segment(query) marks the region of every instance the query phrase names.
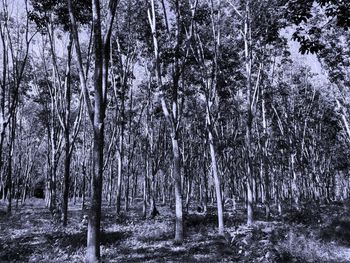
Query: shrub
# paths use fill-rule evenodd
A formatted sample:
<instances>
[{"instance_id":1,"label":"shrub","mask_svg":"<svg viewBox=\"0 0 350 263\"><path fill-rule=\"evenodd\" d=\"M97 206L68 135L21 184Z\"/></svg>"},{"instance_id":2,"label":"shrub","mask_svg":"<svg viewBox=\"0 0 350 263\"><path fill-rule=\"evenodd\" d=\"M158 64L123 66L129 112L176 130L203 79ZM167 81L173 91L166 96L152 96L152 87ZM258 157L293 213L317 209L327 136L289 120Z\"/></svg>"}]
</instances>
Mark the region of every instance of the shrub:
<instances>
[{"instance_id":1,"label":"shrub","mask_svg":"<svg viewBox=\"0 0 350 263\"><path fill-rule=\"evenodd\" d=\"M349 246L350 244L350 219L348 218L341 218L339 219L335 219L328 225L321 230L320 236L323 240L328 241L335 241L340 244Z\"/></svg>"},{"instance_id":2,"label":"shrub","mask_svg":"<svg viewBox=\"0 0 350 263\"><path fill-rule=\"evenodd\" d=\"M299 262L322 263L336 263L347 262L347 260L342 253L341 249L335 245L330 243L325 243L311 236L307 236L303 234L297 234L294 232L290 231L287 236L285 240L279 244L279 249L280 257L283 262Z\"/></svg>"}]
</instances>

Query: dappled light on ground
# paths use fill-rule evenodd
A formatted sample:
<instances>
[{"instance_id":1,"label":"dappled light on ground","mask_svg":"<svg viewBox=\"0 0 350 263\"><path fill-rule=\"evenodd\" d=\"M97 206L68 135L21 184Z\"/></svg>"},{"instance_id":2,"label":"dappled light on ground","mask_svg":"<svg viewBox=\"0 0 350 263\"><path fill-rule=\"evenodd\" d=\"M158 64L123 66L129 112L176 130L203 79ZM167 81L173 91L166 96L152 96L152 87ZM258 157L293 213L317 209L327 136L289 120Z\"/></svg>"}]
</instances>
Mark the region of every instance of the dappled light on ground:
<instances>
[{"instance_id":1,"label":"dappled light on ground","mask_svg":"<svg viewBox=\"0 0 350 263\"><path fill-rule=\"evenodd\" d=\"M244 225L244 209L239 207L234 214L225 212L225 220L227 227L227 231L224 236L218 236L216 227L217 219L214 213L215 209L210 208L208 214L189 212L185 218L186 237L182 245L175 245L173 241L173 234L174 230L172 210L165 206L159 207L160 215L152 219L142 219L140 206L136 206L127 213L121 214L117 219L112 208L104 207L103 212L101 244L103 262L259 262L294 262L335 263L350 262L349 231L350 217L347 211L343 206L335 205L320 207L317 220L310 220L309 215L292 210L287 211L282 217L276 216L269 222L258 220L251 228ZM0 262L84 262L86 239L86 226L81 222L84 214L77 206L70 207L68 227L64 228L53 218L42 202L36 199L32 199L26 204L13 211L12 215L1 214L0 221ZM299 220L294 222L297 215Z\"/></svg>"}]
</instances>

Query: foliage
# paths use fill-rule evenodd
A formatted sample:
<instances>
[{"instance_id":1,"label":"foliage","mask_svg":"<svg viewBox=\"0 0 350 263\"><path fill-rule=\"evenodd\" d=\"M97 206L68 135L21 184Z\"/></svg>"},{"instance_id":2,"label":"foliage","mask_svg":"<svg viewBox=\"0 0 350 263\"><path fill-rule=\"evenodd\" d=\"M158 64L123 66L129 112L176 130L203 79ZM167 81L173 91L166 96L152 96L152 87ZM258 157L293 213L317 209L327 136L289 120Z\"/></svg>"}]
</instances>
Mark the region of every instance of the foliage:
<instances>
[{"instance_id":1,"label":"foliage","mask_svg":"<svg viewBox=\"0 0 350 263\"><path fill-rule=\"evenodd\" d=\"M347 1L340 1L334 0L330 1L320 0L309 0L305 1L295 0L290 0L287 4L286 11L287 17L290 21L298 26L292 38L301 44L300 51L303 54L310 52L311 53L317 53L323 49L324 45L318 39L320 34L326 31L325 28L329 23L341 29L348 30L350 26L350 3ZM319 13L323 13L325 18L317 23L319 24L310 23L310 20Z\"/></svg>"},{"instance_id":2,"label":"foliage","mask_svg":"<svg viewBox=\"0 0 350 263\"><path fill-rule=\"evenodd\" d=\"M33 10L30 10L28 14L29 18L36 24L38 28L44 33L48 23L52 23L56 24L61 25L65 31L69 31L70 27L68 7L66 1L54 0L30 0L33 8ZM74 13L77 21L84 25L90 23L92 14L91 7L91 1L79 0L73 0L74 9Z\"/></svg>"}]
</instances>

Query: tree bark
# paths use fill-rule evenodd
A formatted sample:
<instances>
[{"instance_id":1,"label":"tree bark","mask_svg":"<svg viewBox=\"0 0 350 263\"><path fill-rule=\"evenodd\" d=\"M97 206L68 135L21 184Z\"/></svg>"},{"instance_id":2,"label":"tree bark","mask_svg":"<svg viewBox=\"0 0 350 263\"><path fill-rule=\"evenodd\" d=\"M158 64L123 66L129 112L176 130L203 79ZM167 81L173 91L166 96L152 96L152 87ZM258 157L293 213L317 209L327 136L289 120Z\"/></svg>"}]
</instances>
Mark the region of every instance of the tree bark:
<instances>
[{"instance_id":1,"label":"tree bark","mask_svg":"<svg viewBox=\"0 0 350 263\"><path fill-rule=\"evenodd\" d=\"M180 243L182 243L183 239L183 210L181 184L180 162L180 157L179 150L178 141L176 137L172 138L173 161L173 175L174 179L175 197L175 213L176 217L175 222L175 242Z\"/></svg>"},{"instance_id":2,"label":"tree bark","mask_svg":"<svg viewBox=\"0 0 350 263\"><path fill-rule=\"evenodd\" d=\"M218 172L217 162L216 157L216 153L214 145L213 136L211 132L211 131L208 132L209 142L210 151L212 170L214 179L216 195L217 202L218 220L218 229L219 235L223 235L224 233L224 224L223 211L223 207L221 191L221 187L220 178Z\"/></svg>"},{"instance_id":3,"label":"tree bark","mask_svg":"<svg viewBox=\"0 0 350 263\"><path fill-rule=\"evenodd\" d=\"M71 154L70 147L71 149L70 132L70 122L71 100L71 87L70 80L71 55L72 39L70 36L70 41L67 48L68 52L68 62L66 76L65 88L66 104L64 126L65 149L64 172L63 192L62 213L62 220L63 226L67 226L68 214L68 206L69 194L70 176Z\"/></svg>"},{"instance_id":4,"label":"tree bark","mask_svg":"<svg viewBox=\"0 0 350 263\"><path fill-rule=\"evenodd\" d=\"M109 68L110 50L112 27L116 13L118 1L111 0L108 4L108 9L106 29L102 36L102 28L100 0L92 0L92 21L94 45L95 64L94 75L94 109L92 109L92 104L88 95L87 84L83 68L78 33L73 9L72 0L68 0L68 4L71 26L71 30L75 44L78 61L79 76L86 104L88 109L88 113L93 127L93 170L91 186L92 198L89 213L87 241L86 262L93 263L100 261L100 226L102 198L102 185L104 162L103 164L104 142L104 128L105 110L107 102L108 68Z\"/></svg>"}]
</instances>

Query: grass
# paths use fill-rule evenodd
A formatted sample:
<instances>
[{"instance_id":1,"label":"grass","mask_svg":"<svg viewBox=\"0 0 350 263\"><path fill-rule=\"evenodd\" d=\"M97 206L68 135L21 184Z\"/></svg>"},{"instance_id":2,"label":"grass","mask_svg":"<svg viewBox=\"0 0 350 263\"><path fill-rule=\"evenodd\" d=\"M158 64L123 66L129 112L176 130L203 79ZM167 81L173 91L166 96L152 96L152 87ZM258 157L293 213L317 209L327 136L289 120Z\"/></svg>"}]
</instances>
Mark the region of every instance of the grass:
<instances>
[{"instance_id":1,"label":"grass","mask_svg":"<svg viewBox=\"0 0 350 263\"><path fill-rule=\"evenodd\" d=\"M235 213L225 213L226 232L224 238L217 235L217 219L214 206L209 208L209 214L199 214L193 209L185 215L185 241L179 245L175 245L173 241L174 231L174 222L173 209L166 206L159 206L160 215L152 219L142 219L142 204L139 203L126 213L116 217L112 207L103 206L101 244L102 262L254 262L266 263L295 262L350 262L350 254L348 244L350 233L350 221L346 211L342 206L328 206L323 209L315 209L314 217L296 210L290 210L281 217L275 217L269 222L264 221L263 211L257 211L258 220L252 228L245 227L245 211L242 204ZM84 258L86 242L86 227L82 222L83 214L79 206L71 205L69 211L69 225L65 228L57 223L45 207L42 200L31 199L24 205L14 210L12 215L0 214L0 262L84 262ZM0 204L0 211L4 210L4 204Z\"/></svg>"},{"instance_id":2,"label":"grass","mask_svg":"<svg viewBox=\"0 0 350 263\"><path fill-rule=\"evenodd\" d=\"M333 243L327 243L313 236L308 235L304 234L298 234L292 231L288 233L287 238L279 244L279 246L282 256L283 261L297 262L318 263L343 263L350 262L350 249L348 248L339 246Z\"/></svg>"}]
</instances>

